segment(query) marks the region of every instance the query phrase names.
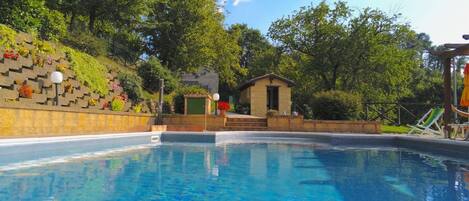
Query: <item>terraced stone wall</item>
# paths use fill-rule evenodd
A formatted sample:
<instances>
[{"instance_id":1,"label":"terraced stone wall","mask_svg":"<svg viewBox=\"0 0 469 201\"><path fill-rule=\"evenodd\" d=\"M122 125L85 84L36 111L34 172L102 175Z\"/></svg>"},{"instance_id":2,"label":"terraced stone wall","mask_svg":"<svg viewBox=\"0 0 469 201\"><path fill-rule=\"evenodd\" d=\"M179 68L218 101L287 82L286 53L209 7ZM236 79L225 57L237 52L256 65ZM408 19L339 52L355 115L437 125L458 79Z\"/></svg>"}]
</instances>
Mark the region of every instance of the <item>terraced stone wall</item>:
<instances>
[{"instance_id":1,"label":"terraced stone wall","mask_svg":"<svg viewBox=\"0 0 469 201\"><path fill-rule=\"evenodd\" d=\"M0 99L0 103L17 103L30 106L39 105L53 105L56 96L55 91L55 87L51 81L50 76L52 72L58 70L58 65L66 66L70 66L63 52L57 51L50 54L46 54L44 65L35 64L31 54L26 57L20 56L16 59L0 59ZM109 81L109 93L105 95L101 95L94 93L91 89L80 82L75 73L70 67L61 69L65 80L59 86L58 95L59 93L59 106L76 109L105 110L110 108L103 108L103 106L114 98L122 95L123 90L117 77L117 72L108 71L106 79ZM32 39L25 34L18 34L17 43L29 49L33 49ZM31 98L20 97L19 89L24 82L34 90ZM141 113L150 113L150 108L148 103L143 103ZM132 105L128 100L122 112L132 112ZM0 58L4 55L4 50L0 49ZM92 98L97 104L89 103Z\"/></svg>"}]
</instances>

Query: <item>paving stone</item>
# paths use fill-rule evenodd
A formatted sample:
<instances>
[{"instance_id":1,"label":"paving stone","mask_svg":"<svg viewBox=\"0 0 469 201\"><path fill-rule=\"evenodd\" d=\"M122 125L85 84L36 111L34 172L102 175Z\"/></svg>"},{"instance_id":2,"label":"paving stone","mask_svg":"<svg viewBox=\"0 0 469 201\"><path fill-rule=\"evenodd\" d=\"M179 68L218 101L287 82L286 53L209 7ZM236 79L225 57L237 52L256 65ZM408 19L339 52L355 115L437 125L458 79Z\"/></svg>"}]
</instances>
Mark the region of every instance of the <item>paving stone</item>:
<instances>
[{"instance_id":1,"label":"paving stone","mask_svg":"<svg viewBox=\"0 0 469 201\"><path fill-rule=\"evenodd\" d=\"M88 101L87 100L83 100L79 99L78 101L77 99L77 105L82 108L87 108L88 106Z\"/></svg>"}]
</instances>

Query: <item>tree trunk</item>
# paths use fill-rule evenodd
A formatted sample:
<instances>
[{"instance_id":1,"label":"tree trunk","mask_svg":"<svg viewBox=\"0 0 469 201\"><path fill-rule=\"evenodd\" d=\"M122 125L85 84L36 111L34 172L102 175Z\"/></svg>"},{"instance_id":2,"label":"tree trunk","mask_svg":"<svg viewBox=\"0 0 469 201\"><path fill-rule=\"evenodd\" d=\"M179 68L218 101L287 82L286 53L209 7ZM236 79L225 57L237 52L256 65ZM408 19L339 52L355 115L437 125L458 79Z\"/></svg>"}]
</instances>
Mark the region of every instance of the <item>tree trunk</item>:
<instances>
[{"instance_id":1,"label":"tree trunk","mask_svg":"<svg viewBox=\"0 0 469 201\"><path fill-rule=\"evenodd\" d=\"M75 30L75 22L76 16L74 11L72 11L71 14L69 27L69 31L71 31L71 32Z\"/></svg>"},{"instance_id":2,"label":"tree trunk","mask_svg":"<svg viewBox=\"0 0 469 201\"><path fill-rule=\"evenodd\" d=\"M94 9L90 9L89 16L89 31L92 33L94 33L94 27L96 15L96 10Z\"/></svg>"}]
</instances>

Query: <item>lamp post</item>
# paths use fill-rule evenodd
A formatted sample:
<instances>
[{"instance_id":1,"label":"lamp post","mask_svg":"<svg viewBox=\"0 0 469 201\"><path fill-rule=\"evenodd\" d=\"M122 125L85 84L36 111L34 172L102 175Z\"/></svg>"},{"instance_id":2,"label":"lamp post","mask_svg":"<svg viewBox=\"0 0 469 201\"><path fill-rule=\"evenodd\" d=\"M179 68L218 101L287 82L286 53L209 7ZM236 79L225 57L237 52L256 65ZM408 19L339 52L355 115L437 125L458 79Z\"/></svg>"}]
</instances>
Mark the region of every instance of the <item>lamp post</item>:
<instances>
[{"instance_id":1,"label":"lamp post","mask_svg":"<svg viewBox=\"0 0 469 201\"><path fill-rule=\"evenodd\" d=\"M62 84L63 79L63 75L62 73L58 71L55 71L51 73L51 78L50 76L51 81L55 84L56 97L55 98L55 105L57 106L59 105L58 94L58 86L61 82Z\"/></svg>"},{"instance_id":2,"label":"lamp post","mask_svg":"<svg viewBox=\"0 0 469 201\"><path fill-rule=\"evenodd\" d=\"M213 99L215 102L215 115L218 115L217 109L218 111L218 106L217 102L219 101L220 97L221 96L217 93L214 93L213 95Z\"/></svg>"}]
</instances>

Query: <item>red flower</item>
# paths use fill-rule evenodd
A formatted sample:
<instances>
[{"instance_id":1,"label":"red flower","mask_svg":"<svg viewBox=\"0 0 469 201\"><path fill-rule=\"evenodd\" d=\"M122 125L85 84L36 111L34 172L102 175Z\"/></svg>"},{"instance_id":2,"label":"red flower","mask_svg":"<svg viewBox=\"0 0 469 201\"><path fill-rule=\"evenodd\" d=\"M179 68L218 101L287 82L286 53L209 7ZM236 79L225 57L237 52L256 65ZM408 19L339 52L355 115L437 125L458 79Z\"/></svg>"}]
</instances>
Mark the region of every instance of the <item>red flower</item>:
<instances>
[{"instance_id":1,"label":"red flower","mask_svg":"<svg viewBox=\"0 0 469 201\"><path fill-rule=\"evenodd\" d=\"M220 110L224 110L226 111L230 109L230 106L228 102L225 102L222 101L218 102L218 109Z\"/></svg>"}]
</instances>

